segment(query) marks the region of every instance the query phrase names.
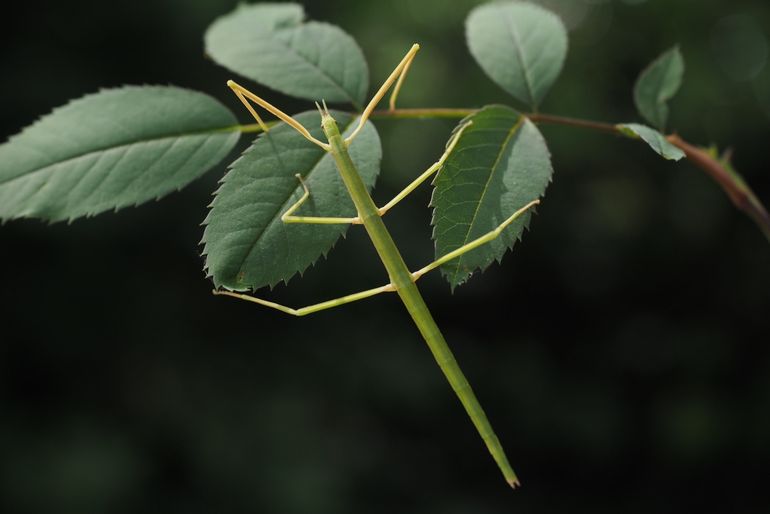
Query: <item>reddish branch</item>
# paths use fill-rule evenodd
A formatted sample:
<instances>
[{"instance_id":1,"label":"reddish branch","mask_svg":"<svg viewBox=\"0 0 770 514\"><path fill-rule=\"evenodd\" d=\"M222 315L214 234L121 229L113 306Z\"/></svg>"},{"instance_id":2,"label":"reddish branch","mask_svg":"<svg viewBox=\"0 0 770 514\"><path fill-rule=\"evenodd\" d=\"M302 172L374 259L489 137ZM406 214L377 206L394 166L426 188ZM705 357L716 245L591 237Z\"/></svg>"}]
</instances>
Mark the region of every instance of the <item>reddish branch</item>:
<instances>
[{"instance_id":1,"label":"reddish branch","mask_svg":"<svg viewBox=\"0 0 770 514\"><path fill-rule=\"evenodd\" d=\"M743 180L727 167L726 163L716 158L710 153L685 141L677 134L667 136L668 141L682 150L690 161L700 168L722 187L734 205L753 219L770 241L770 216L762 204Z\"/></svg>"}]
</instances>

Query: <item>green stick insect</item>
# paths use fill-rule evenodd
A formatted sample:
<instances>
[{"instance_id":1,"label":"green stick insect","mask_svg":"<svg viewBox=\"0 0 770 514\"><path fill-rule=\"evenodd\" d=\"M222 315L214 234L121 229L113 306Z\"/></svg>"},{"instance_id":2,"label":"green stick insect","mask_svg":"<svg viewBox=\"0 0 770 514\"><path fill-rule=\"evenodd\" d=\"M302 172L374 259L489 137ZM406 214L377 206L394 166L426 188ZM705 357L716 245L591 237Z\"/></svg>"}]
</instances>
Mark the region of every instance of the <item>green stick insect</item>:
<instances>
[{"instance_id":1,"label":"green stick insect","mask_svg":"<svg viewBox=\"0 0 770 514\"><path fill-rule=\"evenodd\" d=\"M410 66L419 48L415 43L376 93L362 113L357 127L347 138L343 138L334 119L323 101L323 108L316 103L321 115L321 125L328 142L318 140L298 121L245 88L230 80L228 85L243 103L265 133L270 129L249 103L249 99L276 116L313 143L332 155L337 168L355 206L358 215L351 218L294 216L295 212L312 194L298 173L297 177L305 191L302 197L283 213L281 220L286 223L325 224L363 224L388 274L390 282L386 285L306 307L295 309L248 295L225 290L215 290L214 294L230 296L255 303L297 316L303 316L385 293L397 293L426 342L441 369L460 400L508 483L513 489L520 484L487 417L434 320L415 282L430 271L498 237L511 223L537 204L540 200L534 200L523 206L492 231L445 255L415 272L409 270L382 219L386 213L424 182L440 170L461 136L468 123L455 132L442 157L383 207L376 206L347 151L377 105L395 82L395 87L390 99L390 109L394 110L397 97Z\"/></svg>"}]
</instances>

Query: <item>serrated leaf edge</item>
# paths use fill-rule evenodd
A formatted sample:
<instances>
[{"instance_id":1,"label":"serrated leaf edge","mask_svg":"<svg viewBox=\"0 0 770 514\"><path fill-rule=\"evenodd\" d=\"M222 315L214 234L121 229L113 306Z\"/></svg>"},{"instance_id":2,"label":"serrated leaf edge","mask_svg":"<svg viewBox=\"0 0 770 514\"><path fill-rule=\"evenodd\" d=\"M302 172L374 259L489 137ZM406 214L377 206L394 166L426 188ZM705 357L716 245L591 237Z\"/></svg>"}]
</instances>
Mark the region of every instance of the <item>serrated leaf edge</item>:
<instances>
[{"instance_id":1,"label":"serrated leaf edge","mask_svg":"<svg viewBox=\"0 0 770 514\"><path fill-rule=\"evenodd\" d=\"M200 226L207 227L214 204L224 184L228 173L252 150L256 141L268 135L262 132L254 141L240 156L227 167L227 172L219 181L220 186L212 193L212 200L209 204L209 211ZM334 243L317 258L287 277L282 278L274 282L266 284L270 290L282 283L287 285L298 273L301 277L309 267L314 266L320 258L328 259L328 253L335 248L340 239L339 237ZM208 253L208 247L205 229L199 244L205 246L200 254L204 259L204 274L207 279L212 278L207 257ZM291 204L291 198L303 189L299 184L292 192L287 199L276 212L279 213L286 210ZM351 121L339 132L343 134L353 126L361 117L356 113L352 113ZM221 284L219 286L231 291L254 292L262 288L247 287L243 289L233 289ZM311 168L311 170L305 177L309 177L321 162L328 154L324 152ZM345 238L350 227L346 226L340 237ZM255 241L243 261L246 261L257 241ZM278 216L274 216L268 227L274 223ZM281 122L272 128L285 124ZM380 168L379 165L376 178L379 174ZM239 268L242 272L243 262Z\"/></svg>"},{"instance_id":2,"label":"serrated leaf edge","mask_svg":"<svg viewBox=\"0 0 770 514\"><path fill-rule=\"evenodd\" d=\"M476 114L488 108L504 108L512 111L519 115L519 119L510 132L503 147L504 148L510 139L526 121L535 124L526 116L512 107L501 104L490 104L482 107L475 112L462 119L452 130L449 140L466 124L470 122ZM533 208L527 213L520 233L515 238L514 243L507 247L503 254L494 258L493 262L500 264L507 253L511 252L515 243L523 240L524 233L530 230L532 215L538 212ZM430 225L433 229L431 236L434 242L434 255L437 249L436 232L436 207L434 200L436 191L435 184L444 167L442 166L436 173L430 184L434 186L428 207L433 207ZM458 270L455 268L453 280L448 280L452 294L457 287L468 282L477 272L483 273L489 266L483 268L477 265L470 273L465 274L465 278L459 281L457 279ZM546 143L545 147L549 162L552 162L552 155ZM440 269L443 276L447 277L448 273L444 273L444 265ZM551 184L553 180L553 173L548 180L547 184ZM458 261L457 269L463 257L459 256ZM501 151L496 161L498 163L503 151ZM545 192L538 198L545 198ZM468 244L467 235L464 244Z\"/></svg>"},{"instance_id":3,"label":"serrated leaf edge","mask_svg":"<svg viewBox=\"0 0 770 514\"><path fill-rule=\"evenodd\" d=\"M10 183L17 179L25 178L29 175L69 161L82 158L92 154L130 146L141 143L158 141L189 136L230 132L237 133L240 127L237 123L237 119L230 109L216 98L204 92L171 84L125 84L115 87L100 87L94 92L75 98L70 99L65 103L52 108L48 113L41 114L30 123L14 134L8 136L2 145L13 143L30 129L45 119L78 104L105 93L109 93L126 90L168 89L174 89L203 95L216 102L233 116L237 124L224 127L191 132L187 132L143 139L108 147L94 149L42 167L4 181L0 181L0 186ZM25 219L34 219L43 222L49 226L63 222L70 226L74 221L81 219L91 219L101 214L112 213L117 213L125 209L134 208L152 201L156 202L188 186L191 182L172 189L147 200L124 205L97 212L87 212L78 216L53 219L40 217L23 213L6 217L0 217L0 225L4 225L9 221ZM216 163L202 172L198 178L220 164ZM237 140L231 146L237 145ZM225 159L226 154L219 162Z\"/></svg>"},{"instance_id":4,"label":"serrated leaf edge","mask_svg":"<svg viewBox=\"0 0 770 514\"><path fill-rule=\"evenodd\" d=\"M350 42L360 55L365 69L365 73L363 98L359 99L354 98L348 91L316 63L313 62L282 41L274 39L288 51L317 70L319 74L326 78L332 86L342 93L346 99L355 109L360 110L369 88L369 72L368 63L362 49L354 37L339 26L327 22L308 19L306 12L301 4L273 2L267 3L251 4L243 3L238 4L237 8L229 13L218 18L207 28L204 37L205 46L207 46L208 34L216 26L240 11L248 9L257 5L264 6L277 6L290 5L300 7L302 16L296 24L277 27L273 30L297 29L304 25L313 25L323 26L337 31ZM278 93L297 98L308 100L315 100L307 96L294 94L279 90L237 70L219 63L210 53L206 52L209 57L217 64L241 76L254 81Z\"/></svg>"}]
</instances>

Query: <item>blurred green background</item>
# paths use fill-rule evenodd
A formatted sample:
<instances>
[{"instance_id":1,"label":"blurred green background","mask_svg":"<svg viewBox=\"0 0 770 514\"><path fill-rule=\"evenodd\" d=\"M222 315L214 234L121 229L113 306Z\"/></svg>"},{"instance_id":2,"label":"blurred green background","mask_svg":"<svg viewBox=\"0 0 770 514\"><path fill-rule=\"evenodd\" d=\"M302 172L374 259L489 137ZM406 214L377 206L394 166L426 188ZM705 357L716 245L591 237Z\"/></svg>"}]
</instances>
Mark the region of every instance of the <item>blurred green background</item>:
<instances>
[{"instance_id":1,"label":"blurred green background","mask_svg":"<svg viewBox=\"0 0 770 514\"><path fill-rule=\"evenodd\" d=\"M0 511L7 513L265 512L294 513L530 513L769 512L766 484L770 457L770 244L710 180L688 163L670 164L634 142L562 127L544 127L557 175L522 245L453 295L437 274L420 284L523 481L522 490L510 492L396 297L382 297L300 319L212 295L199 257L200 223L225 165L160 202L67 225L15 220L0 227L0 271L3 331L0 347ZM764 202L770 202L767 156L770 121L770 7L766 0L550 1L571 27L571 48L564 72L542 108L548 112L617 122L636 120L630 93L638 71L665 49L680 42L687 65L685 85L672 105L672 126L691 141L735 148L735 163ZM230 74L203 57L202 32L214 18L231 10L235 1L163 0L152 2L50 1L15 3L16 13L6 12L0 38L2 138L71 98L121 84L171 84L203 90L223 100L246 123L249 117L224 85ZM471 107L512 101L484 75L465 49L463 19L477 1L395 0L390 2L332 1L305 3L311 17L340 25L358 39L370 64L373 84L384 78L413 41L423 44L399 103L403 106ZM385 276L362 230L351 229L348 238L303 277L264 295L296 307L380 284ZM453 121L378 121L386 157L375 199L386 200L439 156ZM388 224L413 267L431 260L429 186L389 214ZM256 86L254 90L294 113L312 106Z\"/></svg>"}]
</instances>

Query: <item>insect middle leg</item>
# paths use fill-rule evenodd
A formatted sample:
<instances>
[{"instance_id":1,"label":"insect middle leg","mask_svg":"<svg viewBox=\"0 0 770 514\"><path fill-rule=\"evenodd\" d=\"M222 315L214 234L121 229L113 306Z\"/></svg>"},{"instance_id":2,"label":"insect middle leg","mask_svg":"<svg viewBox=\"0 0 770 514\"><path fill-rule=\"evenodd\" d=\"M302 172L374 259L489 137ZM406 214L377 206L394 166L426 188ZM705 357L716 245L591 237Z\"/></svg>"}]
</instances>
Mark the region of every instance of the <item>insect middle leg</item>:
<instances>
[{"instance_id":1,"label":"insect middle leg","mask_svg":"<svg viewBox=\"0 0 770 514\"><path fill-rule=\"evenodd\" d=\"M466 128L472 124L471 120L457 129L450 139L442 156L432 165L416 179L405 188L390 201L382 207L378 209L379 214L382 216L412 192L424 182L442 168L444 164L455 147Z\"/></svg>"},{"instance_id":2,"label":"insect middle leg","mask_svg":"<svg viewBox=\"0 0 770 514\"><path fill-rule=\"evenodd\" d=\"M540 200L533 200L518 210L496 228L484 235L470 242L443 256L417 271L412 273L413 280L417 281L420 278L425 274L454 259L479 247L491 241L500 236L505 229L514 221L529 210L540 203Z\"/></svg>"}]
</instances>

